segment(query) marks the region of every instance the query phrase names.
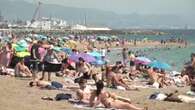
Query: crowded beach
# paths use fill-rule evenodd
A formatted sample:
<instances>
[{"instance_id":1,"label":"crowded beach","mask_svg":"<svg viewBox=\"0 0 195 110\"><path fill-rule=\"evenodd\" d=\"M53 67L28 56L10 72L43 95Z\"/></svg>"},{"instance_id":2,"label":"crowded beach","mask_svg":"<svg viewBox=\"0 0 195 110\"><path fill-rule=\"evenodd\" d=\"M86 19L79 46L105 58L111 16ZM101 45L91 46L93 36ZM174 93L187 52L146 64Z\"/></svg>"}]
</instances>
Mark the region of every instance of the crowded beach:
<instances>
[{"instance_id":1,"label":"crowded beach","mask_svg":"<svg viewBox=\"0 0 195 110\"><path fill-rule=\"evenodd\" d=\"M51 34L42 34L34 32L28 32L21 34L5 31L0 31L0 78L2 97L6 97L0 100L2 106L4 105L9 106L10 104L21 109L41 109L93 109L148 110L183 110L187 105L187 109L194 110L195 96L195 53L189 55L191 61L185 63L181 71L177 72L172 70L172 65L163 62L146 57L147 52L133 51L133 48L150 47L155 47L148 52L152 52L156 49L169 49L173 47L184 48L189 45L184 39L172 39L156 41L145 38L141 40L136 39L132 40L123 39L114 35L104 36L106 35L86 35L70 34L65 36L59 37L52 36ZM108 53L117 49L121 50L120 55L118 55L122 60L114 59L114 63L111 58L108 58ZM14 105L15 100L20 102L23 104ZM11 110L8 106L8 110Z\"/></svg>"}]
</instances>

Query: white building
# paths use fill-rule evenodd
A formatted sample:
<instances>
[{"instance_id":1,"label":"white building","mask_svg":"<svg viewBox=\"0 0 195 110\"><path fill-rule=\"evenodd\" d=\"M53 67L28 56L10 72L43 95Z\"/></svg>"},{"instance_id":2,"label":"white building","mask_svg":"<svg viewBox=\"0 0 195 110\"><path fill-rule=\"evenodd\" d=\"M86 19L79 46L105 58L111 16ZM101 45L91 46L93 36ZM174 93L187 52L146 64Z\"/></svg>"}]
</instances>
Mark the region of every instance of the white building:
<instances>
[{"instance_id":1,"label":"white building","mask_svg":"<svg viewBox=\"0 0 195 110\"><path fill-rule=\"evenodd\" d=\"M51 22L52 28L57 28L61 29L67 27L68 26L66 21L61 19L53 18L52 17Z\"/></svg>"},{"instance_id":2,"label":"white building","mask_svg":"<svg viewBox=\"0 0 195 110\"><path fill-rule=\"evenodd\" d=\"M49 18L45 18L43 17L39 20L37 20L32 23L29 21L27 21L27 27L36 28L47 30L50 30L51 28L51 20L50 22Z\"/></svg>"},{"instance_id":3,"label":"white building","mask_svg":"<svg viewBox=\"0 0 195 110\"><path fill-rule=\"evenodd\" d=\"M98 31L110 31L111 29L107 27L87 27L83 25L82 25L77 24L73 26L72 25L71 30L80 30L87 31L85 30Z\"/></svg>"},{"instance_id":4,"label":"white building","mask_svg":"<svg viewBox=\"0 0 195 110\"><path fill-rule=\"evenodd\" d=\"M55 18L50 18L52 19L43 17L39 20L36 20L36 21L32 23L29 21L27 21L27 27L36 28L47 30L54 29L61 29L67 27L67 22L63 20Z\"/></svg>"},{"instance_id":5,"label":"white building","mask_svg":"<svg viewBox=\"0 0 195 110\"><path fill-rule=\"evenodd\" d=\"M77 25L73 25L71 28L71 30L87 30L87 27L82 25L76 24Z\"/></svg>"}]
</instances>

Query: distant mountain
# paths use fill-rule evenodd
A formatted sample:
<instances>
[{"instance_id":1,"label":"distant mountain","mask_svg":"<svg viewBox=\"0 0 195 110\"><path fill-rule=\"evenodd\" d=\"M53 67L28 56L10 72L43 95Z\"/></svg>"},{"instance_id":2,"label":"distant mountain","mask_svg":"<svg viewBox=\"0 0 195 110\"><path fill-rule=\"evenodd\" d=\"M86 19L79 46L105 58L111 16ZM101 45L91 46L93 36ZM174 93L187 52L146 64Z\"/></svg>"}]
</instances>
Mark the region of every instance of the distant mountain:
<instances>
[{"instance_id":1,"label":"distant mountain","mask_svg":"<svg viewBox=\"0 0 195 110\"><path fill-rule=\"evenodd\" d=\"M48 17L54 17L63 19L68 21L69 24L76 23L84 23L84 19L86 15L87 23L89 25L104 26L108 26L114 28L121 28L136 27L153 28L171 26L182 26L187 25L185 24L183 19L177 16L171 15L140 15L135 13L133 14L126 15L122 15L111 12L104 11L95 9L77 8L70 7L66 7L59 5L47 4L43 4L41 7L41 16ZM27 20L31 20L34 12L36 8L36 4L29 3L21 0L20 1L0 0L0 9L1 13L5 16L5 18L10 20L17 19Z\"/></svg>"}]
</instances>

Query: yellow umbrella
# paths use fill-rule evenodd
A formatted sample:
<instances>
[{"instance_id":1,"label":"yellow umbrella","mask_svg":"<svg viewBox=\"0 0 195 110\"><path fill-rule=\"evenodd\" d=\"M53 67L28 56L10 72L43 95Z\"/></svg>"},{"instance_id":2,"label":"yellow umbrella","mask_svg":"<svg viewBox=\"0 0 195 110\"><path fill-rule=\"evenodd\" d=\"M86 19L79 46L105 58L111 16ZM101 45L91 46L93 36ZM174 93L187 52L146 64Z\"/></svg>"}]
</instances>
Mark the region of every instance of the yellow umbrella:
<instances>
[{"instance_id":1,"label":"yellow umbrella","mask_svg":"<svg viewBox=\"0 0 195 110\"><path fill-rule=\"evenodd\" d=\"M16 56L22 58L23 57L30 56L30 53L28 52L16 52Z\"/></svg>"},{"instance_id":2,"label":"yellow umbrella","mask_svg":"<svg viewBox=\"0 0 195 110\"><path fill-rule=\"evenodd\" d=\"M70 48L76 48L77 44L77 42L72 40L70 40L65 44Z\"/></svg>"}]
</instances>

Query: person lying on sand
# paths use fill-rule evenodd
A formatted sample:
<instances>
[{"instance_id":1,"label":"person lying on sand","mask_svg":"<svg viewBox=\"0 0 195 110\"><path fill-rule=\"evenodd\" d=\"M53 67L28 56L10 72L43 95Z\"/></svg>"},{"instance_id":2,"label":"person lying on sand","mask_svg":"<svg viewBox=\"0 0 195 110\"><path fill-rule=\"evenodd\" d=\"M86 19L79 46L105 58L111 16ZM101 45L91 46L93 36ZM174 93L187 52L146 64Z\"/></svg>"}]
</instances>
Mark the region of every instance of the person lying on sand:
<instances>
[{"instance_id":1,"label":"person lying on sand","mask_svg":"<svg viewBox=\"0 0 195 110\"><path fill-rule=\"evenodd\" d=\"M15 72L14 69L8 68L7 68L4 66L0 65L0 75L6 75L11 76L15 76Z\"/></svg>"},{"instance_id":2,"label":"person lying on sand","mask_svg":"<svg viewBox=\"0 0 195 110\"><path fill-rule=\"evenodd\" d=\"M104 105L107 108L121 109L134 110L142 110L144 109L134 106L131 102L131 101L120 98L116 98L118 97L116 96L115 95L103 90L104 86L104 85L103 81L99 80L96 84L96 88L97 88L96 90L92 92L90 99L90 106L96 108L96 106L100 104L100 103ZM96 99L98 100L95 100Z\"/></svg>"},{"instance_id":3,"label":"person lying on sand","mask_svg":"<svg viewBox=\"0 0 195 110\"><path fill-rule=\"evenodd\" d=\"M50 89L60 89L64 88L63 84L60 83L55 81L50 82L41 80L36 80L38 79L35 80L30 82L29 85L31 87L36 86L41 88Z\"/></svg>"},{"instance_id":4,"label":"person lying on sand","mask_svg":"<svg viewBox=\"0 0 195 110\"><path fill-rule=\"evenodd\" d=\"M183 95L179 94L177 90L171 93L155 93L151 95L150 95L149 99L158 100L163 101L174 102L183 103L181 102L190 103L195 103L195 97L192 95L195 95L191 93L193 92L188 93L190 92L187 92L187 95Z\"/></svg>"}]
</instances>

